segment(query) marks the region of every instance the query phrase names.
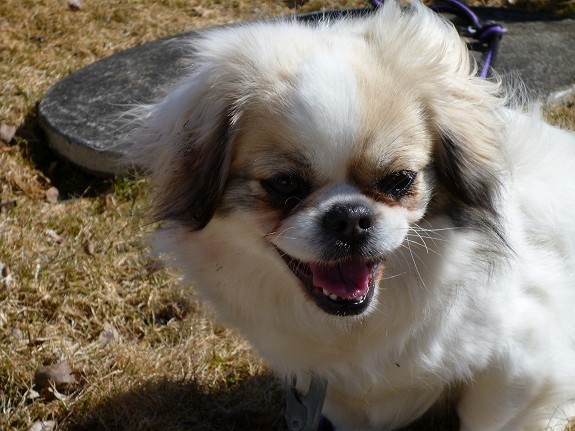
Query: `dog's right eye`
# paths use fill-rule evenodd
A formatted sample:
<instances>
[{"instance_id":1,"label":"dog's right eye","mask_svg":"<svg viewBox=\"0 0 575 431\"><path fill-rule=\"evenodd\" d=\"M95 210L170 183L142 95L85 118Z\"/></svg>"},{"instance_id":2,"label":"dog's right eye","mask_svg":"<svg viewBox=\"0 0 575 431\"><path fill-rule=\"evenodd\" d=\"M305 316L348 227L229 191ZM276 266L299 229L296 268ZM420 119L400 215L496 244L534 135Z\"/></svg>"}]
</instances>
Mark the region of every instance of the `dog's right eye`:
<instances>
[{"instance_id":1,"label":"dog's right eye","mask_svg":"<svg viewBox=\"0 0 575 431\"><path fill-rule=\"evenodd\" d=\"M387 176L379 183L378 187L380 191L395 198L400 198L408 193L416 178L416 173L408 170L403 170Z\"/></svg>"},{"instance_id":2,"label":"dog's right eye","mask_svg":"<svg viewBox=\"0 0 575 431\"><path fill-rule=\"evenodd\" d=\"M289 204L296 205L308 192L308 187L306 182L300 177L293 175L280 175L266 180L262 180L262 185L268 194L273 198L280 199L282 204ZM289 202L287 201L293 198L297 200L294 202Z\"/></svg>"}]
</instances>

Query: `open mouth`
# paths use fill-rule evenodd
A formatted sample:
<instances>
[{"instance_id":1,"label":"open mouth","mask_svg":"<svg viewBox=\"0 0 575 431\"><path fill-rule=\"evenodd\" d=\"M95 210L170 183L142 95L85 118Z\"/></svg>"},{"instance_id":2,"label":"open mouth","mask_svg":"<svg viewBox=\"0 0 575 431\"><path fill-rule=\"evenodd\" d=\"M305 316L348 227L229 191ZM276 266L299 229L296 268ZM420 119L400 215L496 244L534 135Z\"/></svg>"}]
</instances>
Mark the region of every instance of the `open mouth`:
<instances>
[{"instance_id":1,"label":"open mouth","mask_svg":"<svg viewBox=\"0 0 575 431\"><path fill-rule=\"evenodd\" d=\"M349 316L358 315L365 311L373 298L376 284L381 272L380 268L381 260L368 259L363 257L352 257L336 262L306 263L292 257L278 250L287 265L294 274L303 283L305 292L317 305L321 309L327 313L340 316Z\"/></svg>"}]
</instances>

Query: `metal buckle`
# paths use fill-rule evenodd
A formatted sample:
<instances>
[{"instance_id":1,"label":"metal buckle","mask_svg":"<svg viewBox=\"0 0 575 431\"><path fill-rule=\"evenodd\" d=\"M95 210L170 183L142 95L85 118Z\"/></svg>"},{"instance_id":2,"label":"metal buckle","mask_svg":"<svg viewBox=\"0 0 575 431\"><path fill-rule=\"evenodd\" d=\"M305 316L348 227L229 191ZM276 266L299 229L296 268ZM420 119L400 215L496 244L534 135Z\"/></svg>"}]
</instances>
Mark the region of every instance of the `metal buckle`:
<instances>
[{"instance_id":1,"label":"metal buckle","mask_svg":"<svg viewBox=\"0 0 575 431\"><path fill-rule=\"evenodd\" d=\"M325 398L327 383L326 379L312 374L309 388L306 395L302 395L297 391L296 386L297 380L294 375L290 384L287 376L285 380L286 400L286 412L285 414L289 431L317 431Z\"/></svg>"}]
</instances>

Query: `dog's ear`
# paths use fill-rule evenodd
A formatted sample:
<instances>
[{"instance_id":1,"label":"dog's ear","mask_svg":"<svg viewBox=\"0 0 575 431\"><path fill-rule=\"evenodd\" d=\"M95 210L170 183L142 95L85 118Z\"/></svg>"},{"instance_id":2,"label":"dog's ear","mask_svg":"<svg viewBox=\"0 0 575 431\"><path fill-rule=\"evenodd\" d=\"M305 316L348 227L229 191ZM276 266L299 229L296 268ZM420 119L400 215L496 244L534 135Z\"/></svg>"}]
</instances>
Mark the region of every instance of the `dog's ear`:
<instances>
[{"instance_id":1,"label":"dog's ear","mask_svg":"<svg viewBox=\"0 0 575 431\"><path fill-rule=\"evenodd\" d=\"M152 178L152 186L155 192L153 202L155 220L174 220L194 230L202 229L211 219L221 198L229 169L232 142L234 138L234 118L237 119L237 112L233 112L232 103L217 87L214 71L204 65L194 72L174 89L163 100L156 104L137 108L132 115L138 124L129 136L130 146L129 154L135 164L146 169Z\"/></svg>"},{"instance_id":2,"label":"dog's ear","mask_svg":"<svg viewBox=\"0 0 575 431\"><path fill-rule=\"evenodd\" d=\"M470 76L465 78L453 77L449 84L436 93L431 103L430 118L437 137L436 144L436 165L440 181L456 198L466 205L485 210L494 215L497 213L496 204L500 187L501 174L504 161L501 144L503 133L502 125L497 113L503 102L497 95L498 85L494 83L482 82L477 78Z\"/></svg>"},{"instance_id":3,"label":"dog's ear","mask_svg":"<svg viewBox=\"0 0 575 431\"><path fill-rule=\"evenodd\" d=\"M406 88L416 88L417 97L423 97L422 104L428 115L430 128L437 138L435 156L440 180L456 200L464 204L493 212L495 203L502 158L500 143L502 131L501 123L497 118L497 112L505 102L499 95L499 83L478 78L467 48L454 26L448 21L443 19L419 2L410 2L410 8L399 9L396 2L385 2L383 10L365 35L366 39L375 45L380 58L396 68L399 80L406 80Z\"/></svg>"}]
</instances>

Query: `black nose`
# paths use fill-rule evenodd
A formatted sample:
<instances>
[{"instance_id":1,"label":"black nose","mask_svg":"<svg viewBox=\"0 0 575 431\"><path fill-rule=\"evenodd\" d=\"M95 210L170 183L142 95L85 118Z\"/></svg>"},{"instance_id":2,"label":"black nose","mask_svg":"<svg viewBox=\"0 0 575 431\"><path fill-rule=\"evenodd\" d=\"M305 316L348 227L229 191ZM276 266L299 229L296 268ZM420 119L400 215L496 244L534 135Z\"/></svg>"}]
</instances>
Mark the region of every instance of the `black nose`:
<instances>
[{"instance_id":1,"label":"black nose","mask_svg":"<svg viewBox=\"0 0 575 431\"><path fill-rule=\"evenodd\" d=\"M350 204L335 204L324 214L322 222L325 232L333 238L343 243L348 246L358 246L363 243L374 224L374 216L371 208L363 204L358 203Z\"/></svg>"}]
</instances>

